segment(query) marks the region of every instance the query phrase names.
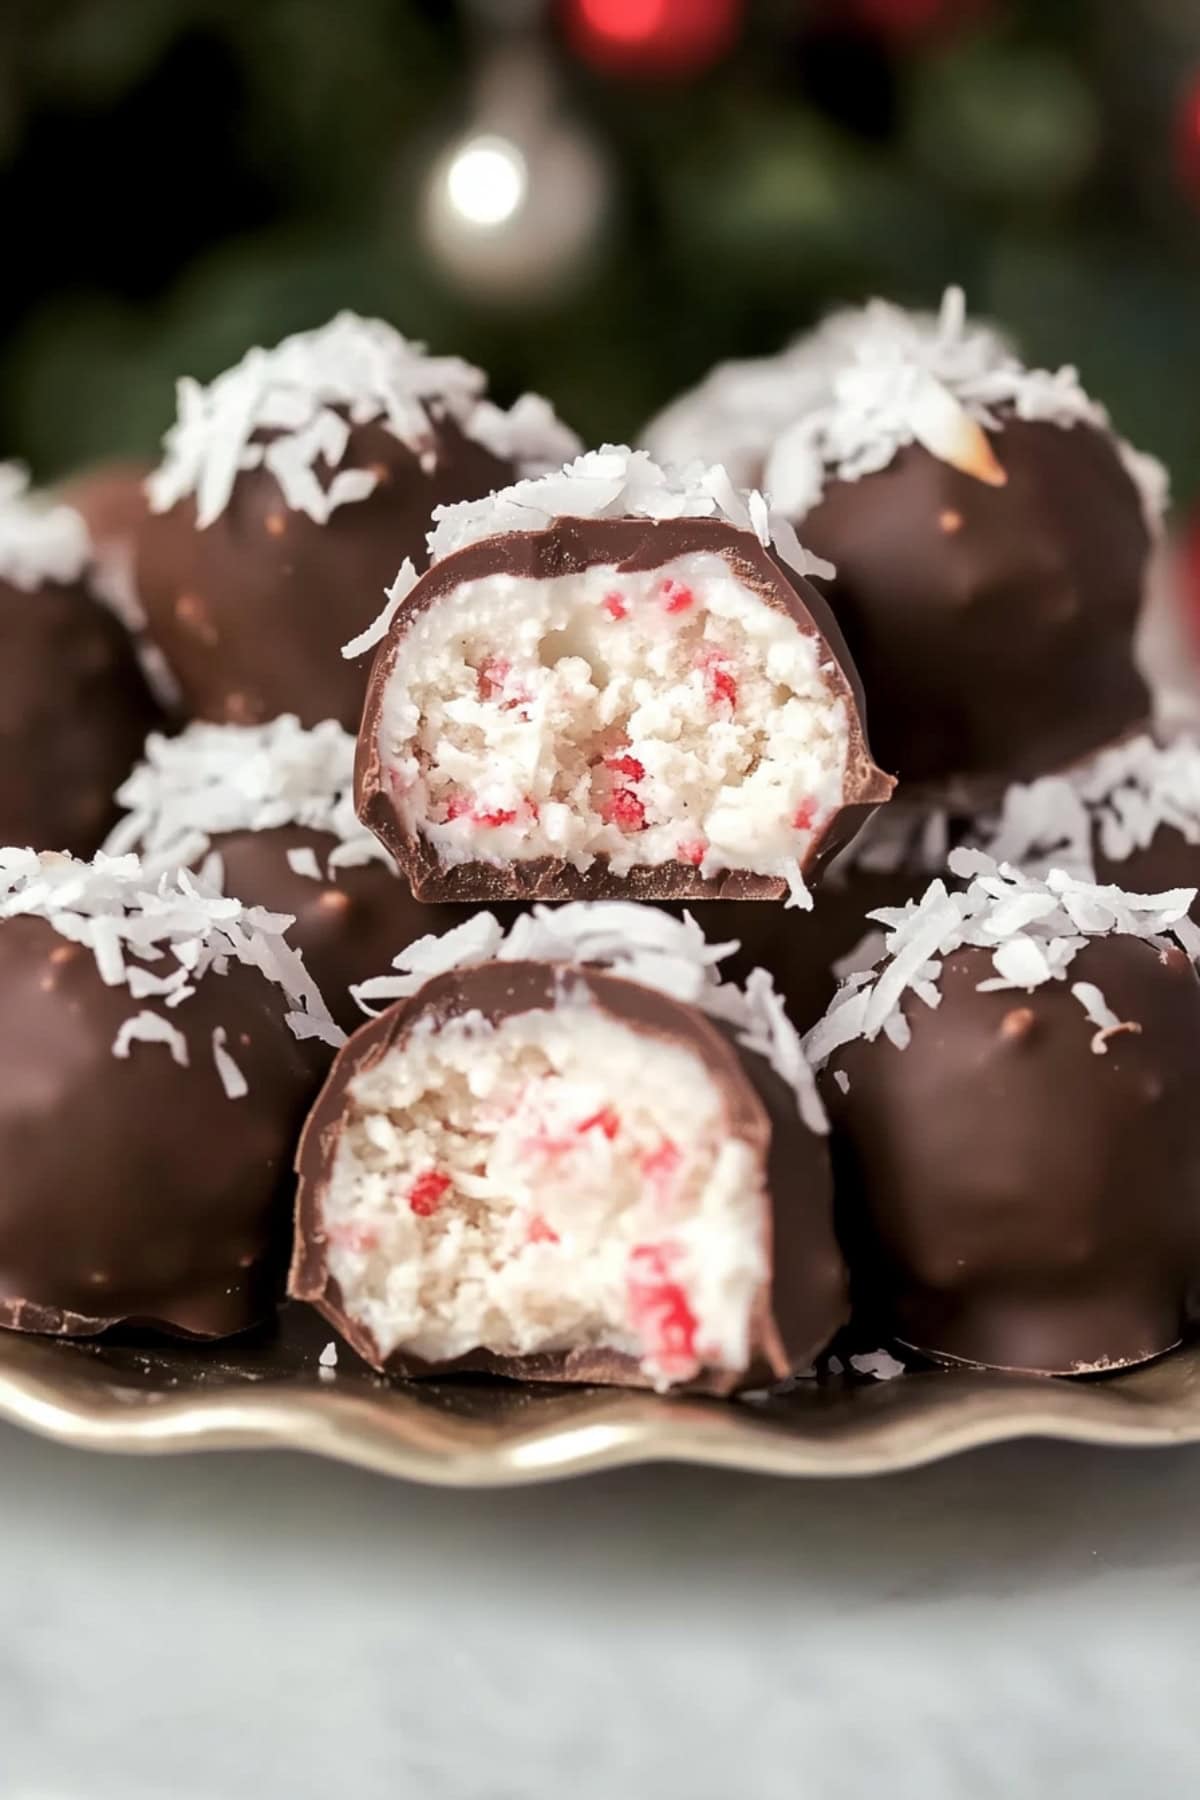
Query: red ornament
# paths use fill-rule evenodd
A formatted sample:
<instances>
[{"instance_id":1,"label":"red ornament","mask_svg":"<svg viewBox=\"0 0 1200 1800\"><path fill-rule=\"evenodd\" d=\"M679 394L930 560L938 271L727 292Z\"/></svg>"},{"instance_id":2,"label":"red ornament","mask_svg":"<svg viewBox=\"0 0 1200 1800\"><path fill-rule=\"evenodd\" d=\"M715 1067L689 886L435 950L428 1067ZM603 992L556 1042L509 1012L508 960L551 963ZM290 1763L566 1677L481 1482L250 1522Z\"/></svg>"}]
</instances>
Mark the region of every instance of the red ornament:
<instances>
[{"instance_id":1,"label":"red ornament","mask_svg":"<svg viewBox=\"0 0 1200 1800\"><path fill-rule=\"evenodd\" d=\"M1200 72L1192 76L1184 90L1176 118L1175 135L1175 160L1179 180L1193 198L1200 199Z\"/></svg>"},{"instance_id":2,"label":"red ornament","mask_svg":"<svg viewBox=\"0 0 1200 1800\"><path fill-rule=\"evenodd\" d=\"M696 74L713 65L734 46L741 24L745 0L563 0L563 20L568 39L582 57L605 71L629 75L678 77Z\"/></svg>"}]
</instances>

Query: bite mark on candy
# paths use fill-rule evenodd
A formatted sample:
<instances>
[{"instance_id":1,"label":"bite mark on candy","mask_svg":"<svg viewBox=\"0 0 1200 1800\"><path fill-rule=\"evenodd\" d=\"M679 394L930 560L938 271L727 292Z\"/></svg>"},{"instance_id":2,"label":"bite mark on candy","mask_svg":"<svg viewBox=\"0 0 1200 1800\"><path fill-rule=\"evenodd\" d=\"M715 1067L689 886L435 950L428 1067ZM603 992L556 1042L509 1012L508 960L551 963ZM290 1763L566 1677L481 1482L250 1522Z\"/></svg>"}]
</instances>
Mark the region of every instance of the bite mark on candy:
<instances>
[{"instance_id":1,"label":"bite mark on candy","mask_svg":"<svg viewBox=\"0 0 1200 1800\"><path fill-rule=\"evenodd\" d=\"M407 1197L411 1211L418 1217L431 1217L438 1211L442 1197L452 1184L448 1175L436 1170L428 1170L418 1177L409 1190Z\"/></svg>"},{"instance_id":2,"label":"bite mark on candy","mask_svg":"<svg viewBox=\"0 0 1200 1800\"><path fill-rule=\"evenodd\" d=\"M627 1294L630 1323L645 1346L645 1353L666 1373L687 1373L696 1363L697 1320L683 1287L672 1275L672 1265L678 1252L669 1244L636 1245L628 1257Z\"/></svg>"}]
</instances>

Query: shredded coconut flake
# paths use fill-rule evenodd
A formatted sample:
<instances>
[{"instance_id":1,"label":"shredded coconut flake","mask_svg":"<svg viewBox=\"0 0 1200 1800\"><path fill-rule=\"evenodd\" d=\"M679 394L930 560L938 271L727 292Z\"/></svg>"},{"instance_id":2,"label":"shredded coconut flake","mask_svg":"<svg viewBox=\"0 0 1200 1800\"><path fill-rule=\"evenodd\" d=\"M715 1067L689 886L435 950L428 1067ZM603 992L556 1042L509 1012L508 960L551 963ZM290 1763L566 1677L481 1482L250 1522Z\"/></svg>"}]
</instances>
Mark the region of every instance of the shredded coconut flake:
<instances>
[{"instance_id":1,"label":"shredded coconut flake","mask_svg":"<svg viewBox=\"0 0 1200 1800\"><path fill-rule=\"evenodd\" d=\"M457 357L429 357L423 344L409 341L385 322L342 312L322 328L288 337L270 351L256 348L206 387L187 377L177 385L178 418L164 438L165 459L146 485L153 511L165 512L187 495L196 496L198 528L207 527L224 511L240 471L265 466L276 477L287 505L324 524L338 506L367 498L379 477L368 469L340 469L351 427L377 421L430 467L437 454L436 419L449 415L466 435L531 474L556 465L579 448L577 437L559 422L546 402L527 394L507 414L483 397L484 373ZM316 471L322 462L335 472L324 482Z\"/></svg>"},{"instance_id":2,"label":"shredded coconut flake","mask_svg":"<svg viewBox=\"0 0 1200 1800\"><path fill-rule=\"evenodd\" d=\"M206 973L222 974L234 960L256 968L280 990L281 1003L297 1036L320 1036L334 1045L344 1040L299 955L283 938L291 917L246 907L182 870L151 872L133 854L116 857L100 852L90 864L62 854L3 847L0 851L0 919L31 915L45 919L62 937L90 949L106 984L128 986L132 1000L158 995L172 1008L185 1003ZM176 1061L187 1063L186 1045L180 1032L157 1013L141 1012L125 1022L114 1041L113 1054L124 1059L136 1041L166 1043ZM214 1053L228 1093L231 1078L242 1079L229 1057L230 1078L214 1038Z\"/></svg>"},{"instance_id":3,"label":"shredded coconut flake","mask_svg":"<svg viewBox=\"0 0 1200 1800\"><path fill-rule=\"evenodd\" d=\"M418 992L433 976L491 961L530 961L599 966L694 1006L732 1027L743 1047L763 1057L795 1093L799 1113L810 1130L823 1135L829 1126L799 1039L768 972L753 969L744 988L722 980L716 966L739 946L734 942L711 944L690 912L680 919L652 907L616 902L570 902L554 908L539 906L517 919L507 934L491 914L481 911L448 932L419 939L394 959L394 975L374 978L351 989L365 1013Z\"/></svg>"},{"instance_id":4,"label":"shredded coconut flake","mask_svg":"<svg viewBox=\"0 0 1200 1800\"><path fill-rule=\"evenodd\" d=\"M119 1059L129 1059L134 1043L158 1043L168 1047L173 1060L180 1066L188 1066L188 1047L183 1033L160 1015L143 1011L126 1020L119 1029L112 1046L112 1054Z\"/></svg>"},{"instance_id":5,"label":"shredded coconut flake","mask_svg":"<svg viewBox=\"0 0 1200 1800\"><path fill-rule=\"evenodd\" d=\"M980 824L979 838L987 852L998 859L1042 872L1054 865L1093 880L1096 851L1115 864L1148 847L1161 827L1176 831L1190 844L1200 844L1200 742L1183 734L1163 746L1144 735L1104 751L1070 773L1008 788L999 817Z\"/></svg>"},{"instance_id":6,"label":"shredded coconut flake","mask_svg":"<svg viewBox=\"0 0 1200 1800\"><path fill-rule=\"evenodd\" d=\"M234 1100L243 1097L248 1093L248 1084L241 1070L226 1047L227 1035L224 1027L217 1027L213 1029L212 1042L214 1062L227 1097Z\"/></svg>"},{"instance_id":7,"label":"shredded coconut flake","mask_svg":"<svg viewBox=\"0 0 1200 1800\"><path fill-rule=\"evenodd\" d=\"M857 317L856 329L843 314L840 330L825 348L825 393L776 436L766 458L764 483L774 503L791 517L801 519L817 504L828 479L855 480L886 467L902 447L919 441L933 453L992 484L1004 481L983 432L1000 428L1006 414L1068 428L1081 424L1111 431L1108 410L1087 395L1073 366L1051 371L1027 368L995 329L967 319L962 289L948 288L937 316L911 313L879 299L868 304ZM1149 525L1158 532L1167 502L1167 478L1161 464L1117 439L1119 454L1140 495Z\"/></svg>"},{"instance_id":8,"label":"shredded coconut flake","mask_svg":"<svg viewBox=\"0 0 1200 1800\"><path fill-rule=\"evenodd\" d=\"M81 578L90 558L91 546L87 527L81 515L71 507L41 500L30 494L28 472L16 463L0 463L0 577L18 588L31 592L48 582L71 583Z\"/></svg>"},{"instance_id":9,"label":"shredded coconut flake","mask_svg":"<svg viewBox=\"0 0 1200 1800\"><path fill-rule=\"evenodd\" d=\"M306 730L293 715L284 715L265 725L252 727L193 723L175 738L152 734L146 743L146 758L125 781L115 797L129 813L111 832L104 849L113 857L137 850L150 875L198 862L216 834L294 825L329 835L334 841L326 869L380 861L394 870L392 859L355 816L353 798L354 738L332 719ZM290 853L303 861L297 872L323 878L311 849Z\"/></svg>"},{"instance_id":10,"label":"shredded coconut flake","mask_svg":"<svg viewBox=\"0 0 1200 1800\"><path fill-rule=\"evenodd\" d=\"M849 1360L851 1367L860 1374L869 1376L884 1382L905 1374L905 1366L885 1349L881 1348L875 1351L850 1355Z\"/></svg>"},{"instance_id":11,"label":"shredded coconut flake","mask_svg":"<svg viewBox=\"0 0 1200 1800\"><path fill-rule=\"evenodd\" d=\"M884 950L871 972L844 983L823 1017L806 1036L803 1047L811 1067L821 1068L836 1050L857 1039L874 1040L882 1030L901 1049L908 1039L908 1024L900 1009L909 991L928 1005L935 1004L940 968L946 957L966 945L990 950L996 975L978 984L980 991L1025 990L1064 978L1073 959L1090 937L1120 934L1157 942L1172 936L1191 956L1195 930L1186 917L1196 891L1187 888L1147 896L1085 881L1064 870L1051 870L1044 881L974 850L956 849L949 854L950 872L969 885L951 894L941 880L933 881L921 898L901 908L882 908L869 916L884 926ZM1080 982L1072 988L1091 1021L1099 1026L1100 1050L1115 1030L1131 1030L1111 1013L1094 985Z\"/></svg>"},{"instance_id":12,"label":"shredded coconut flake","mask_svg":"<svg viewBox=\"0 0 1200 1800\"><path fill-rule=\"evenodd\" d=\"M341 656L347 660L354 660L376 646L385 636L399 607L415 585L418 578L415 567L410 558L405 558L392 586L385 590L386 598L385 605L373 621L359 634L341 647Z\"/></svg>"},{"instance_id":13,"label":"shredded coconut flake","mask_svg":"<svg viewBox=\"0 0 1200 1800\"><path fill-rule=\"evenodd\" d=\"M833 576L833 566L804 550L787 520L769 509L762 495L738 490L723 467L695 462L679 468L660 466L644 451L609 445L581 456L554 473L521 481L484 499L435 508L434 525L427 539L431 559L435 561L471 543L502 533L544 531L560 518L640 517L657 521L699 516L722 518L739 530L752 531L764 547L771 547L799 576Z\"/></svg>"}]
</instances>

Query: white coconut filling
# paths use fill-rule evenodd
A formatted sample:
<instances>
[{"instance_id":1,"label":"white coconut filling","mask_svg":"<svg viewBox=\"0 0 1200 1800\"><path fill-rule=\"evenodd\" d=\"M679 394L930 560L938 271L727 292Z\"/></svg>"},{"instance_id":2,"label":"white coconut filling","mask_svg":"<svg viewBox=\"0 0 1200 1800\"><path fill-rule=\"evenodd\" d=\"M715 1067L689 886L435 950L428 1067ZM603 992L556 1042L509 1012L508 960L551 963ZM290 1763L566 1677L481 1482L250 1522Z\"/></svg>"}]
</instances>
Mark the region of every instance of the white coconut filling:
<instances>
[{"instance_id":1,"label":"white coconut filling","mask_svg":"<svg viewBox=\"0 0 1200 1800\"><path fill-rule=\"evenodd\" d=\"M822 643L746 587L719 555L695 552L636 575L608 566L541 580L497 574L461 584L417 619L401 644L383 701L379 754L399 819L430 842L444 864L561 859L580 871L602 856L619 875L637 864L692 863L705 877L732 868L792 880L843 798L848 746L847 710L822 659Z\"/></svg>"},{"instance_id":2,"label":"white coconut filling","mask_svg":"<svg viewBox=\"0 0 1200 1800\"><path fill-rule=\"evenodd\" d=\"M345 1120L321 1212L327 1259L349 1315L368 1330L382 1356L400 1349L434 1362L483 1348L509 1357L602 1346L632 1355L660 1390L709 1366L741 1370L748 1362L752 1308L766 1275L761 1185L751 1146L731 1136L722 1094L696 1055L613 1022L584 999L490 1023L477 1013L440 1025L423 1020L409 1038L349 1084Z\"/></svg>"}]
</instances>

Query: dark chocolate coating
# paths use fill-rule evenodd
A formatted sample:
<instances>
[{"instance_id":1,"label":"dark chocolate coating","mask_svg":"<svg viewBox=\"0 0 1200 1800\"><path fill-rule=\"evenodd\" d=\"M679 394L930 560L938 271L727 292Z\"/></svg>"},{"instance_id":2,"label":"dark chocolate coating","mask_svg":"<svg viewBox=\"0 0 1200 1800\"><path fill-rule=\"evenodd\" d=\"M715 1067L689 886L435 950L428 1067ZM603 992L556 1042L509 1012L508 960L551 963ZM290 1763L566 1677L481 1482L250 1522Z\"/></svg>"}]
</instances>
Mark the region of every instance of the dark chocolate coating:
<instances>
[{"instance_id":1,"label":"dark chocolate coating","mask_svg":"<svg viewBox=\"0 0 1200 1800\"><path fill-rule=\"evenodd\" d=\"M771 1276L755 1304L749 1364L745 1369L704 1368L687 1389L720 1394L783 1377L810 1363L848 1317L846 1271L834 1237L828 1145L799 1119L794 1095L762 1059L735 1047L730 1036L697 1010L633 982L589 968L570 968L570 982L585 985L594 1004L611 1019L647 1037L647 1071L650 1075L654 1040L680 1044L698 1057L726 1100L730 1134L751 1145L763 1174L762 1230ZM521 1379L647 1385L635 1358L601 1346L527 1356L505 1356L483 1349L442 1364L431 1364L399 1351L383 1360L368 1332L347 1314L339 1288L327 1269L321 1225L322 1195L334 1163L349 1085L359 1072L374 1065L422 1020L445 1022L475 1009L492 1021L554 1007L564 970L540 963L491 963L433 978L416 994L362 1027L341 1050L306 1125L299 1149L295 1248L289 1284L290 1295L313 1303L368 1364L409 1376L473 1369Z\"/></svg>"},{"instance_id":2,"label":"dark chocolate coating","mask_svg":"<svg viewBox=\"0 0 1200 1800\"><path fill-rule=\"evenodd\" d=\"M1200 920L1200 843L1192 843L1174 826L1162 823L1144 847L1136 848L1124 859L1114 860L1104 855L1098 843L1094 845L1096 877L1099 882L1116 884L1130 892L1156 893L1184 887L1197 888L1198 893L1189 910L1192 919Z\"/></svg>"},{"instance_id":3,"label":"dark chocolate coating","mask_svg":"<svg viewBox=\"0 0 1200 1800\"><path fill-rule=\"evenodd\" d=\"M752 535L714 517L671 520L563 517L545 531L506 534L469 545L439 561L416 586L399 609L374 659L355 761L357 814L396 858L418 898L431 901L566 900L617 897L639 900L781 899L788 891L785 880L735 869L705 880L696 867L680 862L634 866L624 876L614 876L600 857L584 872L550 857L495 866L482 861L443 866L427 840L403 829L387 790L377 745L384 695L398 650L414 619L462 583L501 573L538 580L577 574L597 564L613 564L620 574L652 570L683 554L706 552L723 557L737 580L826 646L831 688L845 701L850 735L842 806L813 845L804 873L808 878L851 839L877 806L888 798L895 783L874 764L867 741L862 690L835 619L816 589L789 570Z\"/></svg>"},{"instance_id":4,"label":"dark chocolate coating","mask_svg":"<svg viewBox=\"0 0 1200 1800\"><path fill-rule=\"evenodd\" d=\"M296 917L287 935L298 950L338 1024L352 1032L365 1017L349 994L351 984L389 973L394 958L418 938L456 925L476 909L427 906L414 900L405 882L380 861L334 869L331 879L318 881L294 871L286 860L289 849L311 848L322 870L338 841L333 835L293 825L215 835L210 844L225 860L225 891L248 903Z\"/></svg>"},{"instance_id":5,"label":"dark chocolate coating","mask_svg":"<svg viewBox=\"0 0 1200 1800\"><path fill-rule=\"evenodd\" d=\"M144 483L152 471L151 464L131 460L111 460L77 473L58 485L54 497L78 512L84 519L93 545L100 554L133 544L149 512Z\"/></svg>"},{"instance_id":6,"label":"dark chocolate coating","mask_svg":"<svg viewBox=\"0 0 1200 1800\"><path fill-rule=\"evenodd\" d=\"M887 468L854 481L831 480L800 528L805 543L838 566L827 591L866 687L874 747L885 766L896 771L905 799L920 788L959 804L983 803L1013 781L1055 770L1136 729L1150 714L1150 696L1134 661L1133 639L1142 597L1150 541L1140 499L1109 434L1084 425L1068 428L1011 418L988 438L1008 481L996 488L961 472L916 445L901 449Z\"/></svg>"},{"instance_id":7,"label":"dark chocolate coating","mask_svg":"<svg viewBox=\"0 0 1200 1800\"><path fill-rule=\"evenodd\" d=\"M146 733L162 724L160 711L147 687L125 628L80 585L48 584L30 593L0 579L0 842L43 850L66 850L84 859L94 854L120 815L112 795L142 754Z\"/></svg>"},{"instance_id":8,"label":"dark chocolate coating","mask_svg":"<svg viewBox=\"0 0 1200 1800\"><path fill-rule=\"evenodd\" d=\"M839 1231L853 1274L856 1310L905 1343L935 1357L1034 1373L1069 1374L1136 1364L1178 1343L1200 1275L1200 1116L1195 1093L1200 1057L1200 982L1183 952L1116 935L1089 941L1072 960L1066 978L1032 990L978 992L977 983L995 974L990 951L965 948L946 959L936 1011L909 995L904 1006L913 1038L903 1051L881 1038L847 1045L832 1058L821 1085L832 1117ZM1095 1030L1070 986L1094 982L1117 1017L1141 1027L1109 1036L1105 1055L1090 1048ZM849 1079L845 1095L831 1077L836 1069Z\"/></svg>"},{"instance_id":9,"label":"dark chocolate coating","mask_svg":"<svg viewBox=\"0 0 1200 1800\"><path fill-rule=\"evenodd\" d=\"M308 727L332 716L351 732L359 726L370 659L345 660L339 650L377 617L404 558L426 567L425 537L436 505L478 497L515 479L515 470L443 418L434 428L438 463L426 474L415 452L377 423L353 428L342 467L378 467L384 476L367 499L338 506L325 525L287 507L275 478L265 467L240 473L225 511L205 529L197 530L194 498L185 498L164 514L150 514L139 537L136 581L152 640L160 647L180 684L188 714L219 723L257 724L291 711Z\"/></svg>"},{"instance_id":10,"label":"dark chocolate coating","mask_svg":"<svg viewBox=\"0 0 1200 1800\"><path fill-rule=\"evenodd\" d=\"M37 916L0 921L0 1164L0 1325L59 1335L91 1335L124 1321L200 1338L231 1335L269 1316L280 1295L288 1245L292 1151L308 1104L321 1078L324 1057L296 1041L284 1020L284 998L255 970L234 962L224 976L209 973L192 996L172 1010L153 1000L134 1001L126 986L105 987L89 949L68 942ZM164 1044L135 1043L124 1061L111 1053L123 1021L143 1010L161 1013L187 1038L189 1067L179 1067ZM212 1059L212 1031L219 1024L250 1089L242 1099L227 1098Z\"/></svg>"}]
</instances>

